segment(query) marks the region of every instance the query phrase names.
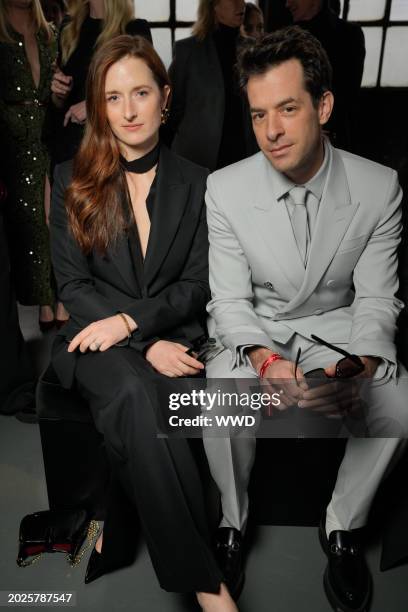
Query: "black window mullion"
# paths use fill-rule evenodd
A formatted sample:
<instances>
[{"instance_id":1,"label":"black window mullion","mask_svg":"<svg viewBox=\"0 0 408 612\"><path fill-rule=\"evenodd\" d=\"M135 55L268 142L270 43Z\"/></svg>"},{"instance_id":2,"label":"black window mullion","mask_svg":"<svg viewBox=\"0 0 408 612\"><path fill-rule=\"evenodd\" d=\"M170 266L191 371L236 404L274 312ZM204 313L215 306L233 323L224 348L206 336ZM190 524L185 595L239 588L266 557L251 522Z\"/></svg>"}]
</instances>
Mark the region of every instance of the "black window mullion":
<instances>
[{"instance_id":1,"label":"black window mullion","mask_svg":"<svg viewBox=\"0 0 408 612\"><path fill-rule=\"evenodd\" d=\"M380 53L378 67L376 87L380 89L383 67L383 63L385 51L386 37L388 28L395 26L408 27L408 20L395 20L391 21L390 19L392 4L392 0L386 0L384 15L382 19L370 21L358 21L359 25L365 28L376 27L382 27L382 35ZM348 18L351 0L344 0L342 15L342 18L347 20Z\"/></svg>"},{"instance_id":2,"label":"black window mullion","mask_svg":"<svg viewBox=\"0 0 408 612\"><path fill-rule=\"evenodd\" d=\"M149 26L153 29L170 29L171 37L171 45L174 50L175 36L175 30L179 28L191 28L194 22L188 21L177 21L176 14L176 0L169 0L169 18L167 21L153 22L149 22Z\"/></svg>"},{"instance_id":3,"label":"black window mullion","mask_svg":"<svg viewBox=\"0 0 408 612\"><path fill-rule=\"evenodd\" d=\"M392 0L386 0L386 4L384 17L383 22L382 41L381 46L379 62L379 66L377 78L377 87L380 87L382 73L385 45L387 29L389 25L390 21L390 17Z\"/></svg>"},{"instance_id":4,"label":"black window mullion","mask_svg":"<svg viewBox=\"0 0 408 612\"><path fill-rule=\"evenodd\" d=\"M172 48L174 48L175 37L176 17L176 0L170 0L170 19L168 24L171 30L171 38Z\"/></svg>"}]
</instances>

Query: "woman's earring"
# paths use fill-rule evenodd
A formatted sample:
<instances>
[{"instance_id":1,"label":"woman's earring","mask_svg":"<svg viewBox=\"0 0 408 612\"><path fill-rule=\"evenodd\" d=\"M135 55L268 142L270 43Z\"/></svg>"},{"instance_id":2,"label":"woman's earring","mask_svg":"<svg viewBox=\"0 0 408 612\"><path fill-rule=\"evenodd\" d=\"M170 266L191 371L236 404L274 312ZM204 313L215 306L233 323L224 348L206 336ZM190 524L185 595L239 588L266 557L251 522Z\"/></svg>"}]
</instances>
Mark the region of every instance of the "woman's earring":
<instances>
[{"instance_id":1,"label":"woman's earring","mask_svg":"<svg viewBox=\"0 0 408 612\"><path fill-rule=\"evenodd\" d=\"M161 124L163 124L164 125L167 121L169 117L169 110L166 106L161 112Z\"/></svg>"}]
</instances>

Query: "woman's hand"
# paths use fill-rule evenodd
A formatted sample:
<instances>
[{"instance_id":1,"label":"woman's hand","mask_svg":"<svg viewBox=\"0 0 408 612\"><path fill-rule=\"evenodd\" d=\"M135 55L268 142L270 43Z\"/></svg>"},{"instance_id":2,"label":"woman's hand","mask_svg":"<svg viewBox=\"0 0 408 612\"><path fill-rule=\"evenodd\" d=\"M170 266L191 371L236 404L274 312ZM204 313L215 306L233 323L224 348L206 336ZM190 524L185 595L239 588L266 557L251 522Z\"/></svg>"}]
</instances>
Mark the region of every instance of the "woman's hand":
<instances>
[{"instance_id":1,"label":"woman's hand","mask_svg":"<svg viewBox=\"0 0 408 612\"><path fill-rule=\"evenodd\" d=\"M71 106L65 115L64 120L64 128L71 119L72 123L82 124L86 122L86 106L85 100Z\"/></svg>"},{"instance_id":2,"label":"woman's hand","mask_svg":"<svg viewBox=\"0 0 408 612\"><path fill-rule=\"evenodd\" d=\"M70 343L68 347L68 352L73 352L79 347L80 352L85 353L87 350L104 352L112 346L128 337L128 330L121 316L115 315L90 324L75 336ZM127 315L124 315L127 319L131 330L133 331L138 327L133 319Z\"/></svg>"},{"instance_id":3,"label":"woman's hand","mask_svg":"<svg viewBox=\"0 0 408 612\"><path fill-rule=\"evenodd\" d=\"M51 85L51 92L61 101L65 100L69 94L72 89L73 83L72 76L65 75L61 70L57 68L54 73L52 78Z\"/></svg>"},{"instance_id":4,"label":"woman's hand","mask_svg":"<svg viewBox=\"0 0 408 612\"><path fill-rule=\"evenodd\" d=\"M170 377L194 376L204 369L204 365L192 356L186 354L187 347L177 343L163 340L159 340L148 348L145 355L147 361L160 373Z\"/></svg>"}]
</instances>

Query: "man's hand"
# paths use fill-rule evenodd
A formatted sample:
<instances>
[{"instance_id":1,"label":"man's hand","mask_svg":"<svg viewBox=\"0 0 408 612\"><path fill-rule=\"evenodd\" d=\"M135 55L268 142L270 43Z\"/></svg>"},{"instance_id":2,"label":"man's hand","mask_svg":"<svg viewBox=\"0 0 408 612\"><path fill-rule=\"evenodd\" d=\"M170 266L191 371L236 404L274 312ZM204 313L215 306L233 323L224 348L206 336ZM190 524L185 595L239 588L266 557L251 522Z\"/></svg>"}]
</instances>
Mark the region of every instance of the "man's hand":
<instances>
[{"instance_id":1,"label":"man's hand","mask_svg":"<svg viewBox=\"0 0 408 612\"><path fill-rule=\"evenodd\" d=\"M364 365L364 371L359 374L358 377L363 378L370 378L374 377L377 369L381 362L380 358L372 356L359 356Z\"/></svg>"},{"instance_id":2,"label":"man's hand","mask_svg":"<svg viewBox=\"0 0 408 612\"><path fill-rule=\"evenodd\" d=\"M317 411L326 414L339 415L349 412L353 412L359 409L360 405L359 388L356 379L373 377L381 359L371 356L360 356L361 361L364 363L365 368L363 372L349 379L344 379L332 380L326 384L322 384L306 392L300 404L300 407ZM326 376L333 379L336 372L336 362L325 368L325 372Z\"/></svg>"},{"instance_id":3,"label":"man's hand","mask_svg":"<svg viewBox=\"0 0 408 612\"><path fill-rule=\"evenodd\" d=\"M272 388L273 392L279 392L281 404L277 409L282 410L288 407L299 402L302 398L304 393L308 388L302 369L298 367L295 379L295 363L284 359L278 359L270 364L266 370L264 375L264 379L275 379L276 385L271 380L269 383ZM247 351L248 356L254 368L259 375L260 370L264 361L274 352L263 347L256 347Z\"/></svg>"},{"instance_id":4,"label":"man's hand","mask_svg":"<svg viewBox=\"0 0 408 612\"><path fill-rule=\"evenodd\" d=\"M123 320L119 315L115 315L90 324L75 336L70 343L68 347L68 352L73 352L79 347L80 352L84 353L88 350L95 351L105 351L112 346L125 339L128 335L128 330ZM127 318L131 331L135 330L137 326L133 319L127 315L123 315Z\"/></svg>"},{"instance_id":5,"label":"man's hand","mask_svg":"<svg viewBox=\"0 0 408 612\"><path fill-rule=\"evenodd\" d=\"M186 354L188 348L178 343L163 340L159 340L150 346L147 350L145 355L146 359L153 367L158 372L172 378L187 376L193 376L199 373L205 367L202 363L193 357Z\"/></svg>"},{"instance_id":6,"label":"man's hand","mask_svg":"<svg viewBox=\"0 0 408 612\"><path fill-rule=\"evenodd\" d=\"M322 382L318 386L305 392L303 398L299 403L299 408L309 409L327 416L340 416L356 410L360 408L359 386L356 380L352 379L338 379L332 378L326 383Z\"/></svg>"},{"instance_id":7,"label":"man's hand","mask_svg":"<svg viewBox=\"0 0 408 612\"><path fill-rule=\"evenodd\" d=\"M358 356L364 365L364 371L352 378L371 378L374 376L377 369L382 359L372 356ZM336 364L333 364L325 368L326 376L330 377L334 377L336 372Z\"/></svg>"},{"instance_id":8,"label":"man's hand","mask_svg":"<svg viewBox=\"0 0 408 612\"><path fill-rule=\"evenodd\" d=\"M75 104L70 107L65 115L64 120L64 127L66 127L70 119L72 123L81 124L85 123L86 119L86 106L85 101L82 101L76 104Z\"/></svg>"}]
</instances>

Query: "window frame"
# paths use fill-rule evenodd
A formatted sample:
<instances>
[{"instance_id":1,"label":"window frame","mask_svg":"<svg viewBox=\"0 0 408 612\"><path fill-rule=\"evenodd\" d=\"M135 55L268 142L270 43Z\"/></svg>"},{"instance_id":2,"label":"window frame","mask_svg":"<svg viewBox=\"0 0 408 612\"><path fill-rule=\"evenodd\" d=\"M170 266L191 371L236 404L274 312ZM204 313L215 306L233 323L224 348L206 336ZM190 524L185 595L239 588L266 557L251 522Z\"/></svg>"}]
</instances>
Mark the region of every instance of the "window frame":
<instances>
[{"instance_id":1,"label":"window frame","mask_svg":"<svg viewBox=\"0 0 408 612\"><path fill-rule=\"evenodd\" d=\"M395 91L402 90L402 91L406 90L408 86L383 86L381 84L385 47L387 32L390 27L396 26L407 27L407 34L408 32L408 20L391 20L390 16L391 12L392 0L385 0L385 6L384 15L382 19L368 21L353 21L353 23L357 23L362 27L366 28L375 27L380 27L382 30L382 35L380 53L376 85L363 87L366 89L380 89L385 90L389 89ZM354 0L343 0L343 8L340 16L347 21L350 8L350 3Z\"/></svg>"},{"instance_id":2,"label":"window frame","mask_svg":"<svg viewBox=\"0 0 408 612\"><path fill-rule=\"evenodd\" d=\"M176 0L168 0L170 10L169 19L164 21L150 21L149 25L151 29L170 29L171 35L171 39L172 47L174 46L175 38L175 33L176 29L181 28L191 28L195 21L181 21L176 19Z\"/></svg>"}]
</instances>

